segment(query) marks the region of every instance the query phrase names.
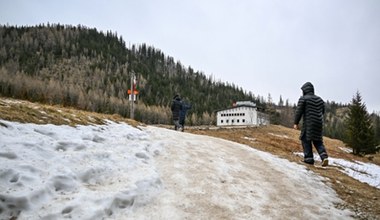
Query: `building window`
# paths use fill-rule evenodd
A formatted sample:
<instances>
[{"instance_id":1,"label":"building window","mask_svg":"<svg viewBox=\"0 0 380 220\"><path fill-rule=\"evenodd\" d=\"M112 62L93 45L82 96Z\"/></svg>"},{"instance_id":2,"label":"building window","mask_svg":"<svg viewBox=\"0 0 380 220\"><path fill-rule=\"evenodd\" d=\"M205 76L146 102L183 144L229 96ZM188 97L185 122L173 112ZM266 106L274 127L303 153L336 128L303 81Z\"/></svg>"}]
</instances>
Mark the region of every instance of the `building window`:
<instances>
[{"instance_id":1,"label":"building window","mask_svg":"<svg viewBox=\"0 0 380 220\"><path fill-rule=\"evenodd\" d=\"M242 122L245 123L245 119L242 119Z\"/></svg>"},{"instance_id":2,"label":"building window","mask_svg":"<svg viewBox=\"0 0 380 220\"><path fill-rule=\"evenodd\" d=\"M239 123L239 119L237 119L237 123Z\"/></svg>"},{"instance_id":3,"label":"building window","mask_svg":"<svg viewBox=\"0 0 380 220\"><path fill-rule=\"evenodd\" d=\"M229 123L229 120L227 118L226 123Z\"/></svg>"},{"instance_id":4,"label":"building window","mask_svg":"<svg viewBox=\"0 0 380 220\"><path fill-rule=\"evenodd\" d=\"M232 123L234 123L234 119L232 119Z\"/></svg>"}]
</instances>

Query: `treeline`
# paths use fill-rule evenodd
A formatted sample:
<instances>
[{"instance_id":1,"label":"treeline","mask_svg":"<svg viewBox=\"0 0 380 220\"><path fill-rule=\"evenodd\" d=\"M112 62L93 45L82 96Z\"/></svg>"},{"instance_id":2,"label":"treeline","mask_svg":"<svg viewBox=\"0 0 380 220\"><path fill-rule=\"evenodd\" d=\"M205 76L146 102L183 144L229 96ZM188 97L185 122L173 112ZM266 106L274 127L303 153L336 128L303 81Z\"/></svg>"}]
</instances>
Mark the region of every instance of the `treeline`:
<instances>
[{"instance_id":1,"label":"treeline","mask_svg":"<svg viewBox=\"0 0 380 220\"><path fill-rule=\"evenodd\" d=\"M216 80L190 67L186 67L172 57L166 55L158 49L144 44L127 46L123 38L109 31L105 33L94 28L90 28L80 25L76 26L55 24L49 24L30 27L0 26L0 95L45 103L74 107L79 109L112 114L119 114L125 117L129 117L130 111L130 104L127 91L131 86L131 73L137 75L137 84L139 92L138 100L135 104L135 119L150 124L160 123L165 124L171 124L171 112L169 107L173 96L179 94L188 102L193 104L186 121L187 125L215 124L215 111L231 106L233 102L242 100L255 102L260 110L269 115L271 123L292 127L295 105L285 101L281 97L278 104L273 103L269 94L267 100L262 96L253 94L244 90L236 85ZM343 140L347 136L345 120L347 113L348 106L332 102L326 102L325 135ZM378 114L371 114L373 125L378 143L380 143L379 125L379 118Z\"/></svg>"},{"instance_id":2,"label":"treeline","mask_svg":"<svg viewBox=\"0 0 380 220\"><path fill-rule=\"evenodd\" d=\"M326 106L326 110L324 128L324 134L329 137L341 140L350 145L352 141L352 137L355 132L360 133L373 133L370 135L371 143L368 145L376 146L380 145L380 117L379 113L369 113L366 109L365 103L362 103L362 98L358 91L353 100L351 104L340 104L333 102L327 101ZM350 131L350 124L352 120L357 120L359 124L354 132ZM356 106L354 105L359 105L361 110L360 114L353 112L352 108ZM365 117L360 115L363 114L368 115L365 121L363 118ZM362 148L366 147L363 144ZM357 98L360 101L356 101Z\"/></svg>"},{"instance_id":3,"label":"treeline","mask_svg":"<svg viewBox=\"0 0 380 220\"><path fill-rule=\"evenodd\" d=\"M188 118L188 124L210 124L215 120L214 111L231 105L236 100L253 100L261 107L260 97L256 97L233 84L217 81L189 67L185 67L173 58L165 55L159 50L147 45L133 45L127 48L124 39L111 32L104 33L91 27L52 24L29 27L0 26L0 95L40 102L74 107L86 110L120 115L128 117L130 110L127 91L130 87L131 73L136 73L139 89L139 94L135 112L135 119L147 123L171 123L169 106L174 94L180 94L187 102L191 102L193 107Z\"/></svg>"}]
</instances>

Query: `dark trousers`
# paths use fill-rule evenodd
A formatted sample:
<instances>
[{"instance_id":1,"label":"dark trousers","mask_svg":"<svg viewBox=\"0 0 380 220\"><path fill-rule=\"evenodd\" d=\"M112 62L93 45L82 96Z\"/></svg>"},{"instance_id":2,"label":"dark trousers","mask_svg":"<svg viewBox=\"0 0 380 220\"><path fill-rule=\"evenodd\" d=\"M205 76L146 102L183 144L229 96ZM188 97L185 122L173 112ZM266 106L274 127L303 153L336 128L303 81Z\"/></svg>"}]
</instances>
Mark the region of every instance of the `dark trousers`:
<instances>
[{"instance_id":1,"label":"dark trousers","mask_svg":"<svg viewBox=\"0 0 380 220\"><path fill-rule=\"evenodd\" d=\"M173 129L177 130L181 128L182 127L181 124L180 125L178 118L177 120L173 120L173 122L175 126L175 128Z\"/></svg>"},{"instance_id":2,"label":"dark trousers","mask_svg":"<svg viewBox=\"0 0 380 220\"><path fill-rule=\"evenodd\" d=\"M185 121L186 120L181 118L179 121L179 124L183 127L184 127Z\"/></svg>"},{"instance_id":3,"label":"dark trousers","mask_svg":"<svg viewBox=\"0 0 380 220\"><path fill-rule=\"evenodd\" d=\"M324 160L322 159L328 158L328 156L322 140L318 140L317 142L316 140L310 141L312 140L307 141L305 136L301 138L304 154L304 161L305 163L314 164L313 148L311 147L314 145L322 161Z\"/></svg>"}]
</instances>

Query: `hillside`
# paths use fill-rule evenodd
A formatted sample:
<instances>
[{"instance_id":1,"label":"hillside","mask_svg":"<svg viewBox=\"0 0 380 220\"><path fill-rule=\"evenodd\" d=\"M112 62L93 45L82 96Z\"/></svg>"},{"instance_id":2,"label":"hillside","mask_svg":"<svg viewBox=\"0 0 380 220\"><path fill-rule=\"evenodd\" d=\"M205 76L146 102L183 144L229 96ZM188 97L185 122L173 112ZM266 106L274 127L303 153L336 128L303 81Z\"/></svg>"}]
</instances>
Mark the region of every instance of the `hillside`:
<instances>
[{"instance_id":1,"label":"hillside","mask_svg":"<svg viewBox=\"0 0 380 220\"><path fill-rule=\"evenodd\" d=\"M312 167L306 167L300 163L301 158L294 153L300 152L300 147L298 139L298 131L272 125L258 128L219 129L204 127L190 127L189 132L202 135L202 137L184 136L179 132L167 131L159 135L149 144L145 146L147 139L125 133L135 146L141 146L143 150L148 146L155 146L162 158L156 162L163 163L165 172L175 172L163 179L166 184L172 184L170 188L174 187L191 197L182 198L184 207L178 206L174 209L170 209L172 202L167 203L175 198L173 192L163 194L169 197L163 196L153 204L162 206L165 211L162 216L170 217L170 213L187 215L192 212L196 201L201 202L199 193L202 188L188 185L190 180L183 179L189 165L193 167L194 163L200 163L196 172L190 172L192 177L199 175L206 185L214 184L214 178L222 178L220 183L230 183L230 181L237 181L234 186L247 188L249 184L259 186L252 189L254 193L269 193L265 190L270 190L269 183L250 183L250 180L254 181L258 178L268 178L281 176L281 186L286 191L291 189L290 185L296 184L301 193L304 187L313 191L326 190L317 183L310 182L303 186L306 177L296 180L291 180L289 174L295 176L302 175L305 171L315 173L324 178L323 182L332 187L343 202L335 205L340 209L347 208L353 211L355 219L379 219L380 211L378 204L380 193L379 189L357 180L343 173L340 168L334 167L327 169L319 169ZM54 124L59 125L64 124L73 126L77 124L91 125L108 123L104 120L123 121L134 126L145 127L141 124L130 120L126 120L116 115L107 115L87 112L63 107L44 105L11 99L0 98L0 119L25 123L30 122L40 124ZM282 164L287 170L282 170L275 175L273 170L284 169L279 167L273 167L265 162L269 169L265 171L257 167L262 163L262 155L255 158L248 157L249 154L256 155L253 151L248 154L243 149L237 148L235 153L230 152L226 157L220 155L213 158L207 158L204 156L210 154L208 148L215 153L220 149L219 155L228 150L221 142L203 138L205 135L219 137L249 146L262 151L269 152L297 165ZM370 157L356 157L346 151L341 141L325 138L326 146L331 158L342 159L349 161L360 161L380 165L380 158L378 154ZM219 206L209 207L215 213L219 213L219 217L227 219L230 214L239 213L243 216L250 213L249 209L239 211L228 214L227 210L234 210L242 205L244 200L239 200L242 204L238 203L231 206ZM244 175L231 175L226 173L214 176L212 172L206 171L208 166L217 162L221 167L212 169L230 169L242 172L242 165L239 161L245 161L248 170L244 171ZM279 210L285 208L283 212L268 211L268 215L261 215L269 217L282 216L295 210L295 207L289 205L287 200L287 204L275 203L271 205ZM32 133L37 131L51 136L56 131L42 131L46 128L40 127L32 129ZM287 195L274 193L273 196L280 201L289 199ZM244 188L235 188L236 191L231 191L229 196L236 195L239 199L241 195L236 193L244 191ZM71 149L71 145L62 145L69 142L61 140L61 145L64 152ZM299 206L297 198L301 199L303 197L298 193L291 196L296 197L293 205ZM96 140L108 140L105 134L97 134ZM82 144L72 142L72 147L81 147L77 149L82 150ZM143 210L155 210L150 202ZM251 203L261 201L259 196L254 200L246 200ZM104 127L93 131L100 132L111 128ZM178 161L174 167L178 167L178 171L172 170L174 161ZM10 126L8 122L3 122L0 126L5 127ZM69 214L73 208L65 210L64 215ZM200 159L195 161L189 161L191 157ZM215 201L208 201L207 204L216 204ZM191 187L184 191L181 186ZM231 147L236 145L232 143L226 144ZM265 159L272 162L278 159ZM223 191L232 189L222 187ZM298 212L296 216L306 215ZM313 194L316 199L323 199ZM2 156L10 155L3 152ZM332 214L331 206L328 213ZM95 132L87 134L94 136ZM163 146L173 146L173 148L168 148ZM155 131L152 127L150 134ZM204 173L199 170L206 169ZM26 129L21 127L16 130ZM212 198L207 196L209 192L205 191L207 197ZM75 212L70 213L75 217ZM199 157L205 157L202 161ZM153 183L153 187L159 186ZM252 211L258 211L256 207ZM142 211L136 211L135 215ZM212 193L219 193L219 190ZM3 144L3 148L8 146ZM156 152L153 148L151 152ZM167 160L172 161L167 164ZM198 178L198 183L202 182ZM197 191L187 191L191 189ZM260 189L264 191L254 191ZM206 213L205 209L201 213Z\"/></svg>"},{"instance_id":2,"label":"hillside","mask_svg":"<svg viewBox=\"0 0 380 220\"><path fill-rule=\"evenodd\" d=\"M80 109L102 113L118 114L126 118L130 113L130 104L127 90L131 88L131 80L133 73L136 78L136 88L139 92L137 102L135 106L135 119L147 123L170 123L170 103L174 94L180 94L187 102L191 102L193 107L189 119L190 124L202 124L211 122L215 110L229 106L236 100L253 100L261 106L261 99L228 82L217 81L201 72L185 66L156 48L144 44L127 46L124 39L111 32L103 33L94 28L80 26L60 25L53 25L28 27L0 26L0 95L27 100L73 107Z\"/></svg>"},{"instance_id":3,"label":"hillside","mask_svg":"<svg viewBox=\"0 0 380 220\"><path fill-rule=\"evenodd\" d=\"M4 25L0 26L0 95L20 99L49 104L66 106L93 112L121 115L123 117L130 117L131 104L128 95L128 90L131 86L132 73L136 75L136 88L139 92L137 100L134 106L135 111L134 119L147 124L171 124L171 112L169 107L173 94L180 94L186 102L191 103L192 107L186 120L187 125L208 125L216 123L215 111L231 106L234 101L252 101L256 103L260 110L269 115L272 124L278 124L292 128L294 115L294 105L281 97L279 104L271 103L270 93L266 100L262 95L247 91L237 85L214 79L212 75L208 75L199 70L195 70L190 66L186 67L179 61L156 48L145 44L137 45L126 45L125 39L110 31L106 33L90 27L53 24L28 27L21 27ZM325 135L336 139L345 140L345 128L344 121L348 106L330 101L326 101ZM372 114L376 142L380 142L380 116Z\"/></svg>"},{"instance_id":4,"label":"hillside","mask_svg":"<svg viewBox=\"0 0 380 220\"><path fill-rule=\"evenodd\" d=\"M272 125L258 128L222 129L211 129L207 128L199 129L190 129L189 132L197 134L208 135L225 139L244 144L260 150L268 152L294 162L302 164L302 147L299 140L299 131L279 126ZM378 219L380 215L380 209L378 205L380 197L380 190L352 178L342 173L342 167L334 167L334 169L321 169L313 167L308 167L312 170L322 176L327 178L329 183L333 186L334 189L343 200L347 202L348 206L364 219ZM373 155L369 155L362 157L355 156L349 152L342 141L325 137L324 140L329 157L342 159L356 163L357 161L376 164L380 166L380 154ZM364 171L356 170L353 164L353 172L358 174ZM377 175L380 176L379 170Z\"/></svg>"}]
</instances>

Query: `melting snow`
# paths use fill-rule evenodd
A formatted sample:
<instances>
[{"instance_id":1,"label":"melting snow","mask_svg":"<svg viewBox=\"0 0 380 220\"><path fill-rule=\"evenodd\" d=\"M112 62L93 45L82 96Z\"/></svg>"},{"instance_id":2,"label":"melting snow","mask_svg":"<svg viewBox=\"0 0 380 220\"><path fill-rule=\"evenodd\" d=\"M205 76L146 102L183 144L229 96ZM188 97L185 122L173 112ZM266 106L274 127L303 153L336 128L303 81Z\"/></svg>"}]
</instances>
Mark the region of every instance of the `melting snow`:
<instances>
[{"instance_id":1,"label":"melting snow","mask_svg":"<svg viewBox=\"0 0 380 220\"><path fill-rule=\"evenodd\" d=\"M339 170L355 179L359 180L360 182L367 183L370 185L380 189L380 166L370 163L366 163L358 161L351 162L343 159L340 159L329 157L329 165L341 168ZM321 160L318 155L314 154L314 160L320 162ZM303 157L303 153L299 152L294 153L299 156Z\"/></svg>"},{"instance_id":2,"label":"melting snow","mask_svg":"<svg viewBox=\"0 0 380 220\"><path fill-rule=\"evenodd\" d=\"M0 120L0 219L7 219L14 215L21 219L60 219L64 218L83 219L252 219L294 218L301 219L349 219L352 214L350 210L340 210L334 205L342 202L331 188L324 183L324 179L300 165L248 147L240 144L215 138L184 133L150 126L135 128L123 123L119 124L111 122L105 125L78 126L74 127L66 126L23 124Z\"/></svg>"}]
</instances>

